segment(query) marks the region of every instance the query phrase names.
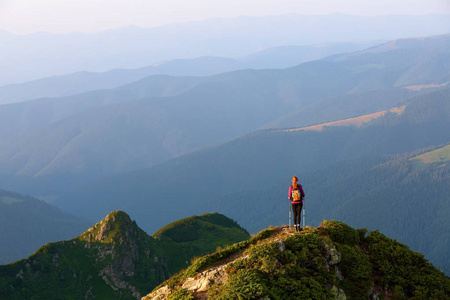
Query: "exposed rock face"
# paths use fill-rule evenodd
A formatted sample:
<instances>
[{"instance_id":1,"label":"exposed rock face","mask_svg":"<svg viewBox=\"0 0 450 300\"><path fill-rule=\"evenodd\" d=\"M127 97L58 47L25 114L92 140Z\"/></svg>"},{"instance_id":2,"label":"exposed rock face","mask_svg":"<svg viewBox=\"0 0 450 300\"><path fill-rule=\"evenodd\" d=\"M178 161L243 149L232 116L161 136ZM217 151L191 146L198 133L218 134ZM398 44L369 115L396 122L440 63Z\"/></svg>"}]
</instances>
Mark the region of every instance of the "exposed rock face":
<instances>
[{"instance_id":1,"label":"exposed rock face","mask_svg":"<svg viewBox=\"0 0 450 300\"><path fill-rule=\"evenodd\" d=\"M182 286L182 288L188 291L193 292L206 292L213 283L218 283L225 284L228 278L225 270L228 264L213 268L211 268L200 273L193 277L186 279ZM154 300L167 299L167 297L170 293L170 290L167 285L141 298L144 300Z\"/></svg>"},{"instance_id":2,"label":"exposed rock face","mask_svg":"<svg viewBox=\"0 0 450 300\"><path fill-rule=\"evenodd\" d=\"M280 252L283 253L285 251L286 247L284 242L283 239L278 239L277 241L278 247Z\"/></svg>"},{"instance_id":3,"label":"exposed rock face","mask_svg":"<svg viewBox=\"0 0 450 300\"><path fill-rule=\"evenodd\" d=\"M142 300L159 300L166 299L170 292L170 290L167 285L156 290L142 298Z\"/></svg>"},{"instance_id":4,"label":"exposed rock face","mask_svg":"<svg viewBox=\"0 0 450 300\"><path fill-rule=\"evenodd\" d=\"M99 231L93 236L97 241L112 240L116 240L111 249L106 248L98 255L103 256L111 255L112 260L106 267L101 270L99 274L105 282L115 290L120 289L129 289L134 297L138 298L142 297L137 288L128 283L128 278L135 275L136 264L139 260L139 251L137 225L135 226L128 215L122 212L112 212L103 220Z\"/></svg>"},{"instance_id":5,"label":"exposed rock face","mask_svg":"<svg viewBox=\"0 0 450 300\"><path fill-rule=\"evenodd\" d=\"M217 268L213 268L200 273L193 278L188 278L182 286L182 288L193 292L204 292L208 290L212 283L220 283L224 284L227 281L228 277L225 271L226 266L221 266Z\"/></svg>"},{"instance_id":6,"label":"exposed rock face","mask_svg":"<svg viewBox=\"0 0 450 300\"><path fill-rule=\"evenodd\" d=\"M341 259L341 255L337 250L335 246L330 242L331 243L324 242L323 244L323 248L325 253L325 257L326 261L329 266L338 264L339 263Z\"/></svg>"},{"instance_id":7,"label":"exposed rock face","mask_svg":"<svg viewBox=\"0 0 450 300\"><path fill-rule=\"evenodd\" d=\"M226 263L221 265L210 268L202 272L198 273L195 277L188 278L183 282L182 288L190 292L196 293L200 293L205 292L214 284L224 284L228 281L228 276L225 270L226 270L230 263L234 262L238 260L248 258L248 255L244 255ZM167 298L171 292L167 285L155 290L141 299L144 300L156 300L167 299Z\"/></svg>"},{"instance_id":8,"label":"exposed rock face","mask_svg":"<svg viewBox=\"0 0 450 300\"><path fill-rule=\"evenodd\" d=\"M125 212L119 211L113 211L107 215L104 219L90 228L82 235L85 240L91 242L95 241L100 242L109 242L113 241L121 244L126 243L131 241L135 241L134 237L137 236L137 231L136 233L137 226L133 223L131 219Z\"/></svg>"},{"instance_id":9,"label":"exposed rock face","mask_svg":"<svg viewBox=\"0 0 450 300\"><path fill-rule=\"evenodd\" d=\"M339 300L347 300L347 297L345 293L342 289L335 287L337 286L332 286L334 287L331 290L331 291L335 296L336 298L334 299Z\"/></svg>"},{"instance_id":10,"label":"exposed rock face","mask_svg":"<svg viewBox=\"0 0 450 300\"><path fill-rule=\"evenodd\" d=\"M96 262L101 262L105 260L110 261L98 274L103 280L108 285L114 290L125 289L130 290L133 296L140 299L141 295L137 288L129 284L127 278L135 275L136 264L139 260L139 248L137 227L126 213L119 211L114 211L107 215L103 220L87 230L82 237L89 243L85 246L89 248L93 247L99 249L96 258ZM94 245L93 242L98 242L105 243L105 246Z\"/></svg>"},{"instance_id":11,"label":"exposed rock face","mask_svg":"<svg viewBox=\"0 0 450 300\"><path fill-rule=\"evenodd\" d=\"M97 264L108 260L108 264L100 270L98 276L100 276L104 282L114 290L126 289L130 291L133 296L138 299L142 296L137 288L129 283L129 278L135 276L136 268L136 264L139 264L140 258L139 234L137 225L133 222L127 214L121 211L114 211L107 215L103 220L87 230L79 239L87 241L86 247L90 249L94 249L98 250L95 259ZM156 264L160 265L164 270L165 277L168 277L167 263L165 258L157 258L156 256L152 258ZM150 251L148 248L144 253L143 257L149 260Z\"/></svg>"}]
</instances>

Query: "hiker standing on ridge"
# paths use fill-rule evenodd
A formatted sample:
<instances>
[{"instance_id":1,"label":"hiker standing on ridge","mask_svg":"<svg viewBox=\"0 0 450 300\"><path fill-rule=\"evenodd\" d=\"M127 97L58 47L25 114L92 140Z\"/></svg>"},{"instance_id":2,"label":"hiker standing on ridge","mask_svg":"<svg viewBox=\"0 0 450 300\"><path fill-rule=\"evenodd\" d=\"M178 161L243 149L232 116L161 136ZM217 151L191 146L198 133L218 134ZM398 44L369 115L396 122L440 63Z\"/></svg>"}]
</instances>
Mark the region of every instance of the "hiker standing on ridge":
<instances>
[{"instance_id":1,"label":"hiker standing on ridge","mask_svg":"<svg viewBox=\"0 0 450 300\"><path fill-rule=\"evenodd\" d=\"M295 175L292 179L292 184L289 188L289 200L291 201L293 214L294 214L294 223L295 231L301 231L300 220L301 222L301 212L303 204L303 199L305 196L302 186L298 183L298 179Z\"/></svg>"}]
</instances>

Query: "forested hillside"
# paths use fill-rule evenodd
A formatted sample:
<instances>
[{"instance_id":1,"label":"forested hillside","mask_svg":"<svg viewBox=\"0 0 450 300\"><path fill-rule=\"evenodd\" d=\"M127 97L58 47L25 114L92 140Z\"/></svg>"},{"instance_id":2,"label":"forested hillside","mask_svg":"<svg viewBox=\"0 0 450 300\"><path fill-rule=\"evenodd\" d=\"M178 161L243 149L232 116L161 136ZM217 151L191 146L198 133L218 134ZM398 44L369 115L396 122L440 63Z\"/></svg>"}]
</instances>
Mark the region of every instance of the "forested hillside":
<instances>
[{"instance_id":1,"label":"forested hillside","mask_svg":"<svg viewBox=\"0 0 450 300\"><path fill-rule=\"evenodd\" d=\"M4 190L0 190L0 235L1 239L0 248L0 264L6 264L26 257L30 255L38 248L44 244L70 238L84 232L92 223L87 220L79 218L64 212L55 207L35 198Z\"/></svg>"},{"instance_id":2,"label":"forested hillside","mask_svg":"<svg viewBox=\"0 0 450 300\"><path fill-rule=\"evenodd\" d=\"M329 122L338 121L344 119L356 117L380 111L387 110L406 101L422 94L426 94L431 92L435 89L439 89L439 87L431 87L415 90L404 88L396 88L376 90L346 94L328 99L306 106L276 120L264 125L262 129L283 128L296 128Z\"/></svg>"}]
</instances>

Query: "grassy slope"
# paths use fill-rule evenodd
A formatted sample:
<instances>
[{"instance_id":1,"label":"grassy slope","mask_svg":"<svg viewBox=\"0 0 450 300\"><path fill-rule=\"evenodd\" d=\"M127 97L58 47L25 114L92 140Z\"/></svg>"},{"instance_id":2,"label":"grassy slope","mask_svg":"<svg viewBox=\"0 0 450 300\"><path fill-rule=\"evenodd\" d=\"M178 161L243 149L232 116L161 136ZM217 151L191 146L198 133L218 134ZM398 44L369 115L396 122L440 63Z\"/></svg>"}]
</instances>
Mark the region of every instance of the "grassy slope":
<instances>
[{"instance_id":1,"label":"grassy slope","mask_svg":"<svg viewBox=\"0 0 450 300\"><path fill-rule=\"evenodd\" d=\"M81 233L91 226L92 223L63 212L57 208L49 204L35 198L8 191L0 190L0 238L2 242L0 244L0 264L6 264L31 255L38 247L49 242L68 239Z\"/></svg>"},{"instance_id":2,"label":"grassy slope","mask_svg":"<svg viewBox=\"0 0 450 300\"><path fill-rule=\"evenodd\" d=\"M368 295L375 294L381 298L386 297L398 299L412 298L417 299L450 299L450 279L427 262L423 255L413 252L404 245L386 237L376 230L366 235L367 230L363 229L356 230L343 223L334 221L324 221L319 228L308 228L300 234L288 234L280 228L273 228L262 231L250 240L236 244L194 261L190 267L163 283L160 287L167 285L173 293L168 299L190 299L198 294L187 293L180 287L185 280L212 266L218 266L229 262L231 255L235 257L225 268L228 278L226 284L213 283L207 292L208 299L251 299L269 297L273 299L336 299L336 292L341 288L351 299L367 299ZM344 276L340 280L337 275L338 271ZM280 249L281 244L285 244L285 250ZM340 257L336 260L338 256L333 249L340 253Z\"/></svg>"},{"instance_id":3,"label":"grassy slope","mask_svg":"<svg viewBox=\"0 0 450 300\"><path fill-rule=\"evenodd\" d=\"M411 159L415 164L416 162L417 167L422 167L427 164L430 164L440 162L445 162L450 160L450 145L448 145L438 149L419 155Z\"/></svg>"},{"instance_id":4,"label":"grassy slope","mask_svg":"<svg viewBox=\"0 0 450 300\"><path fill-rule=\"evenodd\" d=\"M188 265L193 257L202 255L215 251L217 247L222 247L240 241L248 239L249 235L247 231L241 227L235 222L220 214L215 213L213 214L207 214L185 218L172 223L162 228L152 235L155 239L159 240L159 246L168 257L171 257L169 268L169 273L173 273Z\"/></svg>"}]
</instances>

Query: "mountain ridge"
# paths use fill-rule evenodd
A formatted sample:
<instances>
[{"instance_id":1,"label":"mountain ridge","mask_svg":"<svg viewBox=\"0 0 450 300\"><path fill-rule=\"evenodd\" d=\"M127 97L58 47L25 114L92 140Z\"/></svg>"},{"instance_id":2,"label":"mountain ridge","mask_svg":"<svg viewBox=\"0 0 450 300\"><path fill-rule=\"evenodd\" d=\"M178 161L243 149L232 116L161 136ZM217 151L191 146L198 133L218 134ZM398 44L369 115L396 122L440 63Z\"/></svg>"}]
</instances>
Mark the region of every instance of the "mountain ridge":
<instances>
[{"instance_id":1,"label":"mountain ridge","mask_svg":"<svg viewBox=\"0 0 450 300\"><path fill-rule=\"evenodd\" d=\"M261 52L235 59L221 57L207 56L185 59L176 59L154 63L148 66L136 69L113 69L106 72L94 72L82 71L64 75L48 77L26 82L0 86L0 104L15 103L47 97L65 97L96 90L110 89L131 83L152 75L185 76L205 77L227 72L252 68L252 69L287 68L309 61L320 59L333 54L344 53L361 49L377 43L346 43L344 44L327 44L322 46L319 54L316 45L306 46L293 46L270 48Z\"/></svg>"},{"instance_id":2,"label":"mountain ridge","mask_svg":"<svg viewBox=\"0 0 450 300\"><path fill-rule=\"evenodd\" d=\"M309 130L318 131L322 131L326 127L349 126L353 126L358 128L370 122L375 119L379 118L389 113L394 113L398 115L402 113L406 106L405 104L404 106L391 108L390 110L386 110L364 115L352 118L345 119L337 121L330 122L298 128L288 129L283 130L286 131Z\"/></svg>"},{"instance_id":3,"label":"mountain ridge","mask_svg":"<svg viewBox=\"0 0 450 300\"><path fill-rule=\"evenodd\" d=\"M284 70L243 70L203 78L187 77L182 79L169 77L151 77L134 84L102 94L92 94L82 101L75 96L66 108L63 102L53 104L41 114L29 115L31 108L25 105L11 106L0 106L1 123L5 125L5 135L9 137L0 151L2 176L6 188L34 194L44 197L55 197L59 192L55 188L73 188L72 182L85 182L97 177L148 167L207 145L221 142L252 131L303 107L311 107L316 103L345 94L357 93L354 89L370 91L375 88L392 89L400 77L407 86L418 82L411 74L427 71L431 81L440 76L440 71L427 70L424 64L408 76L402 77L403 72L408 72L425 57L446 68L440 61L442 57L433 55L433 51L421 50L412 53L407 60L396 60L396 64L379 69L372 66L376 62L385 58L372 55L346 63L323 60L307 63ZM365 109L364 113L373 113L376 108L386 109L390 100L400 101L392 96L381 105L370 105L371 109ZM52 180L60 182L43 192L37 190L38 183ZM62 110L53 116L46 116L52 107ZM21 134L12 138L15 126L24 130ZM446 36L439 39L439 45L449 43L450 39ZM98 123L98 119L107 120L108 127L102 128ZM82 131L89 132L76 138L69 133ZM50 121L58 115L62 118L57 126ZM390 62L397 55L390 53L383 64ZM400 97L415 96L407 90L405 95L399 91ZM34 176L42 169L49 176ZM349 102L356 102L366 94L360 94ZM341 112L342 116L354 114L352 107L349 112ZM368 102L377 101L376 92ZM71 179L63 182L61 173ZM31 138L25 134L34 130ZM448 49L444 48L443 53L448 56ZM162 131L160 124L167 124ZM358 66L363 66L362 71L358 71ZM10 113L17 108L19 113ZM119 143L127 140L129 144ZM28 166L22 169L26 161ZM429 42L426 38L421 43ZM64 135L64 130L70 134ZM328 113L324 118L329 119ZM154 96L145 98L149 94Z\"/></svg>"},{"instance_id":4,"label":"mountain ridge","mask_svg":"<svg viewBox=\"0 0 450 300\"><path fill-rule=\"evenodd\" d=\"M301 233L296 233L287 226L266 228L248 241L239 243L206 256L195 259L189 268L180 272L163 283L141 300L170 299L247 299L264 298L287 299L297 298L326 299L376 299L398 297L408 298L413 296L427 298L450 299L450 279L432 266L421 254L415 253L402 244L388 238L377 231L369 232L364 228L356 230L341 222L324 220L318 228L304 227Z\"/></svg>"},{"instance_id":5,"label":"mountain ridge","mask_svg":"<svg viewBox=\"0 0 450 300\"><path fill-rule=\"evenodd\" d=\"M192 217L188 220L179 220L177 224L171 224L174 232L183 226L190 226L189 220L203 219L202 226L192 229L198 236L189 243L170 241L161 237L153 238L146 234L124 211L113 211L102 220L77 237L70 240L46 244L29 257L7 265L0 266L0 294L8 299L41 298L51 299L58 298L70 299L81 298L136 299L167 278L172 273L180 270L193 256L208 253L221 246L247 239L250 235L231 220L219 214L205 214L199 217ZM224 220L235 226L228 231L223 231ZM221 237L214 240L207 236L216 234ZM215 219L223 220L219 226L214 223Z\"/></svg>"},{"instance_id":6,"label":"mountain ridge","mask_svg":"<svg viewBox=\"0 0 450 300\"><path fill-rule=\"evenodd\" d=\"M4 44L9 46L4 49L5 59L0 60L0 65L3 71L0 81L0 85L60 74L65 74L83 70L88 71L104 71L116 68L138 68L159 61L177 58L189 58L209 55L235 58L239 57L272 47L296 44L305 45L340 42L375 40L388 40L404 36L417 36L447 33L448 23L448 15L418 16L392 16L362 17L347 15L314 16L302 15L284 15L280 16L256 17L244 17L233 19L222 19L171 25L146 29L133 28L113 30L95 34L78 34L64 35L38 34L27 36L6 35ZM104 53L103 59L98 59L97 53ZM105 51L105 47L109 49L114 48L114 52ZM36 44L37 36L41 42ZM385 24L381 29L378 24ZM310 27L312 21L316 26ZM66 49L63 53L58 49ZM223 37L217 41L217 36ZM73 62L73 56L78 59ZM360 28L359 32L353 29Z\"/></svg>"},{"instance_id":7,"label":"mountain ridge","mask_svg":"<svg viewBox=\"0 0 450 300\"><path fill-rule=\"evenodd\" d=\"M0 246L0 264L6 264L26 257L32 254L37 248L46 243L70 238L81 233L87 228L93 224L89 221L62 211L50 204L32 197L23 195L9 191L0 190L0 235L2 242Z\"/></svg>"}]
</instances>

